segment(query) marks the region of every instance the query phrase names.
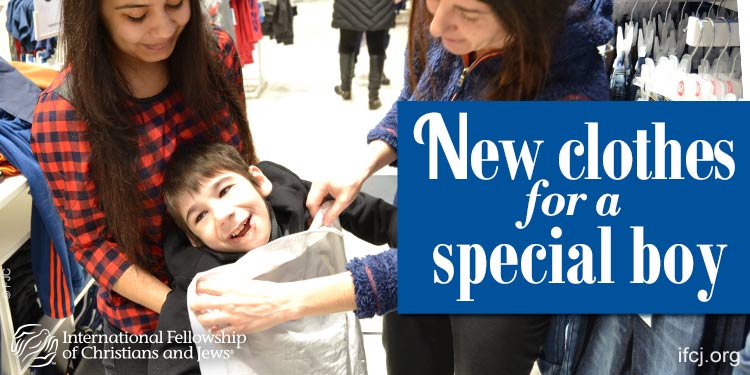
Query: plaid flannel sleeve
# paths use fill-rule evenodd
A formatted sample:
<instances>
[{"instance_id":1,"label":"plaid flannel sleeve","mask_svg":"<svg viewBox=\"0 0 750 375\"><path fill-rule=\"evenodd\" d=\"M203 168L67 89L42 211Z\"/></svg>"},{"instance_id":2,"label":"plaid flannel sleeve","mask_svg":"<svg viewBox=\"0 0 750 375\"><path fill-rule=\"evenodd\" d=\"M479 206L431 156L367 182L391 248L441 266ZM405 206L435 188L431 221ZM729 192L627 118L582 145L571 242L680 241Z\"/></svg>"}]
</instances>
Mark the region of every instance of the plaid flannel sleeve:
<instances>
[{"instance_id":1,"label":"plaid flannel sleeve","mask_svg":"<svg viewBox=\"0 0 750 375\"><path fill-rule=\"evenodd\" d=\"M232 39L226 31L217 26L214 26L214 32L217 38L220 51L220 58L221 60L230 83L235 83L240 93L243 103L245 100L244 84L242 70L242 65L240 61L238 52Z\"/></svg>"},{"instance_id":2,"label":"plaid flannel sleeve","mask_svg":"<svg viewBox=\"0 0 750 375\"><path fill-rule=\"evenodd\" d=\"M48 181L55 204L63 220L66 238L76 258L101 286L109 291L130 264L126 258L118 249L117 242L105 235L105 216L99 204L94 183L89 175L89 165L90 147L83 137L84 124L79 119L73 106L56 92L47 90L41 94L34 113L31 140L32 149Z\"/></svg>"}]
</instances>

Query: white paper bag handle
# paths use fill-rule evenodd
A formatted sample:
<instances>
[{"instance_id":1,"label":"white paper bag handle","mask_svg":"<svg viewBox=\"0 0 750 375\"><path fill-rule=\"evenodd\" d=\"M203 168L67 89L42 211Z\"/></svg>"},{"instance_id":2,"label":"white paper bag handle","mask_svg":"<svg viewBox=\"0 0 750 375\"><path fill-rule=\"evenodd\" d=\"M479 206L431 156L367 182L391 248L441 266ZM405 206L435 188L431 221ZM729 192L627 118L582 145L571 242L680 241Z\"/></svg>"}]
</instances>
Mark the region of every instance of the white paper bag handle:
<instances>
[{"instance_id":1,"label":"white paper bag handle","mask_svg":"<svg viewBox=\"0 0 750 375\"><path fill-rule=\"evenodd\" d=\"M308 230L314 230L323 227L322 223L324 214L329 211L334 202L328 201L323 203L320 207L313 220ZM331 223L330 227L338 229L341 229L340 221L339 221L338 217Z\"/></svg>"}]
</instances>

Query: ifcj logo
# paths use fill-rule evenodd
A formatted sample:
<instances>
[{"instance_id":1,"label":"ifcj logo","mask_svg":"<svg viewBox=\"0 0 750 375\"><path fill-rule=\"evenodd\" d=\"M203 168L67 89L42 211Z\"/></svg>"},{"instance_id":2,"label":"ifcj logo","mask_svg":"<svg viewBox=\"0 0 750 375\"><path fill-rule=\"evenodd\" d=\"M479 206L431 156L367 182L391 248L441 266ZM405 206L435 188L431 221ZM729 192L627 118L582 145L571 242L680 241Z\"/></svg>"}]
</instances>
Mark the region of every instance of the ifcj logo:
<instances>
[{"instance_id":1,"label":"ifcj logo","mask_svg":"<svg viewBox=\"0 0 750 375\"><path fill-rule=\"evenodd\" d=\"M53 363L58 347L58 339L52 335L48 329L41 329L41 324L27 324L18 328L15 333L15 341L11 347L11 352L19 358L20 363L25 363L36 358L38 359L30 367L43 367ZM37 358L37 356L41 351L42 355Z\"/></svg>"}]
</instances>

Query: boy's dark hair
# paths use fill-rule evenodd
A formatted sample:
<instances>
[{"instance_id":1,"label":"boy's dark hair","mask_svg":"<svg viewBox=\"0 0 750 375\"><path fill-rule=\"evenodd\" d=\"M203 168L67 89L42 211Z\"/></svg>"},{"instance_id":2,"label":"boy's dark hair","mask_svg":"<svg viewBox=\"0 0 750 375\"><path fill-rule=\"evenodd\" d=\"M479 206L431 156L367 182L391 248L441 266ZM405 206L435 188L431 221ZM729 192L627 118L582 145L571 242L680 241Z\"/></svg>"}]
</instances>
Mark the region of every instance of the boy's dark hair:
<instances>
[{"instance_id":1,"label":"boy's dark hair","mask_svg":"<svg viewBox=\"0 0 750 375\"><path fill-rule=\"evenodd\" d=\"M203 245L202 241L193 234L186 222L179 213L177 205L177 199L181 194L197 192L202 186L203 182L226 172L234 172L246 178L255 186L259 186L257 180L250 174L248 165L235 147L222 143L197 143L191 142L178 147L169 160L165 173L162 187L166 209L173 219L176 225L185 232L188 237L197 245Z\"/></svg>"}]
</instances>

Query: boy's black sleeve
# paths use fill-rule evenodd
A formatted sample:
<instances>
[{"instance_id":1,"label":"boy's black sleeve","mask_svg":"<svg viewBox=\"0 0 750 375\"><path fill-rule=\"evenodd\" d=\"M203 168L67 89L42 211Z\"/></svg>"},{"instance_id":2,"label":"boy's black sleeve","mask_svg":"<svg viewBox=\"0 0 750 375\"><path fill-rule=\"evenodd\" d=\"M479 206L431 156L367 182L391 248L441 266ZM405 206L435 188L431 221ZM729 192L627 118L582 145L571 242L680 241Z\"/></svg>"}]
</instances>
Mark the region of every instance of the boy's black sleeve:
<instances>
[{"instance_id":1,"label":"boy's black sleeve","mask_svg":"<svg viewBox=\"0 0 750 375\"><path fill-rule=\"evenodd\" d=\"M387 202L361 192L351 205L343 211L339 218L343 228L349 231L361 239L377 245L388 243L391 247L397 247L397 208ZM286 205L298 205L300 210L306 213L305 202L311 186L311 182L302 179L285 167L268 161L263 161L257 165L274 185L273 190L268 199L273 207L284 195ZM333 199L328 195L327 200ZM294 228L298 226L289 224ZM306 229L308 223L303 225ZM310 218L308 213L305 218Z\"/></svg>"},{"instance_id":2,"label":"boy's black sleeve","mask_svg":"<svg viewBox=\"0 0 750 375\"><path fill-rule=\"evenodd\" d=\"M397 208L381 199L369 195L364 193L360 193L350 206L342 212L339 217L342 227L351 232L357 237L366 241L377 245L381 245L386 243L393 248L397 247Z\"/></svg>"},{"instance_id":3,"label":"boy's black sleeve","mask_svg":"<svg viewBox=\"0 0 750 375\"><path fill-rule=\"evenodd\" d=\"M187 332L192 331L187 310L186 291L179 287L170 291L162 308L156 330L161 339L154 342L151 346L151 350L155 352L157 358L150 358L148 362L148 375L177 375L200 374L200 369L196 349L192 341L188 342L173 339L174 335L179 334L184 338ZM172 352L172 358L165 358L165 352Z\"/></svg>"}]
</instances>

